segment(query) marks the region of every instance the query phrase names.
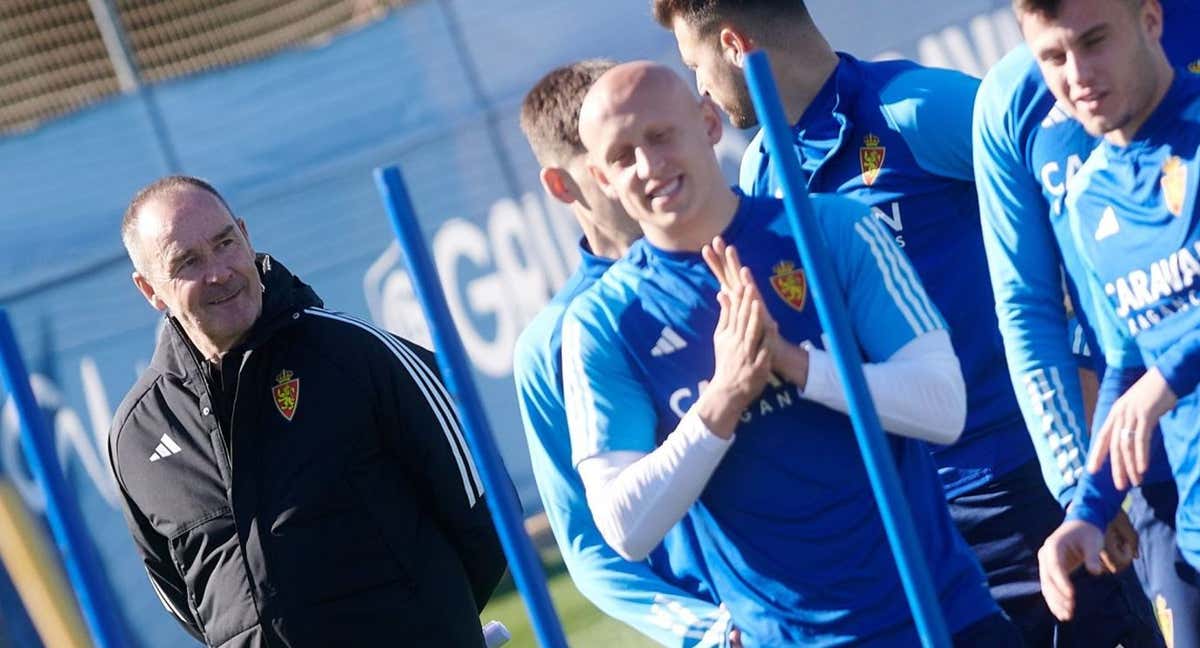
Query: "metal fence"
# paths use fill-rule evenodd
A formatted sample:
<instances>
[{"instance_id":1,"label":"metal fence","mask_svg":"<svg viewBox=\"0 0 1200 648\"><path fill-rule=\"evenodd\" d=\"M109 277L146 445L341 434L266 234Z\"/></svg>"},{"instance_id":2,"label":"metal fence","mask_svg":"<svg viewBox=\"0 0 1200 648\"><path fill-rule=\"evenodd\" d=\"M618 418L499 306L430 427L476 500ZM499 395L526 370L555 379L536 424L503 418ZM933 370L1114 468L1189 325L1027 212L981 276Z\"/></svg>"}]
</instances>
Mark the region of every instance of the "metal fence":
<instances>
[{"instance_id":1,"label":"metal fence","mask_svg":"<svg viewBox=\"0 0 1200 648\"><path fill-rule=\"evenodd\" d=\"M0 4L0 135L30 130L41 123L142 83L153 83L259 59L289 47L326 41L341 32L373 22L408 0L10 0ZM133 76L123 75L126 55L121 44L127 45ZM120 31L118 42L106 38L104 32L112 25Z\"/></svg>"}]
</instances>

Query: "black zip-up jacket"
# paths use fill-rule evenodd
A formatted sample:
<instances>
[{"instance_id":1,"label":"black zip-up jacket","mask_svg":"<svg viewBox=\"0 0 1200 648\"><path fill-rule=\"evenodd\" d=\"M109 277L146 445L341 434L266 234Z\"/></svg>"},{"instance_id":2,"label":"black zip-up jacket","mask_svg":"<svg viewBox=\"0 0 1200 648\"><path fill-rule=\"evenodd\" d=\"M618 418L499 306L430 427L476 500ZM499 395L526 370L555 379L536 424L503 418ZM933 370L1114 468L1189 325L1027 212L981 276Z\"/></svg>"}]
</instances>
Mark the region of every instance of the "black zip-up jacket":
<instances>
[{"instance_id":1,"label":"black zip-up jacket","mask_svg":"<svg viewBox=\"0 0 1200 648\"><path fill-rule=\"evenodd\" d=\"M429 352L346 315L325 310L314 292L271 258L259 256L260 271L265 289L263 311L244 343L226 356L219 372L209 370L173 318L163 329L151 364L119 407L109 439L109 452L130 529L160 600L192 635L212 646L482 646L478 615L507 566L454 411Z\"/></svg>"}]
</instances>

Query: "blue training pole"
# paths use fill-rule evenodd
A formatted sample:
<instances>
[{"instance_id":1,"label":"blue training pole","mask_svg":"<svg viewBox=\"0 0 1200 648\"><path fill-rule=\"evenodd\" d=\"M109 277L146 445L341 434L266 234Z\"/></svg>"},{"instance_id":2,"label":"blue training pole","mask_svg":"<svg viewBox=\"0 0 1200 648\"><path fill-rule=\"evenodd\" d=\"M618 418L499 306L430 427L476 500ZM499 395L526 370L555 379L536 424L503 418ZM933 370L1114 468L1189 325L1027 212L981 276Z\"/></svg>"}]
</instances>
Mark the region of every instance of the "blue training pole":
<instances>
[{"instance_id":1,"label":"blue training pole","mask_svg":"<svg viewBox=\"0 0 1200 648\"><path fill-rule=\"evenodd\" d=\"M763 130L768 152L774 160L776 176L784 190L785 206L821 323L830 341L832 356L848 400L849 412L867 472L916 625L924 645L932 647L950 646L949 636L923 554L914 531L910 510L900 484L892 456L886 444L874 405L869 394L843 300L832 288L837 285L829 259L816 228L808 193L790 135L791 129L786 120L766 53L759 51L747 55L746 75L752 99Z\"/></svg>"},{"instance_id":2,"label":"blue training pole","mask_svg":"<svg viewBox=\"0 0 1200 648\"><path fill-rule=\"evenodd\" d=\"M115 613L100 566L100 559L92 544L74 493L67 482L56 455L54 439L34 398L29 379L7 312L0 308L0 378L14 402L21 424L21 447L34 478L46 495L46 514L68 576L95 645L100 648L118 648L128 645L122 623Z\"/></svg>"},{"instance_id":3,"label":"blue training pole","mask_svg":"<svg viewBox=\"0 0 1200 648\"><path fill-rule=\"evenodd\" d=\"M524 529L520 504L505 478L506 472L487 421L456 326L450 314L442 288L400 171L394 166L375 170L376 184L400 243L435 344L437 360L448 388L456 400L464 430L488 496L489 507L516 584L523 597L540 645L549 648L566 647L566 641L557 615L550 598L540 563Z\"/></svg>"}]
</instances>

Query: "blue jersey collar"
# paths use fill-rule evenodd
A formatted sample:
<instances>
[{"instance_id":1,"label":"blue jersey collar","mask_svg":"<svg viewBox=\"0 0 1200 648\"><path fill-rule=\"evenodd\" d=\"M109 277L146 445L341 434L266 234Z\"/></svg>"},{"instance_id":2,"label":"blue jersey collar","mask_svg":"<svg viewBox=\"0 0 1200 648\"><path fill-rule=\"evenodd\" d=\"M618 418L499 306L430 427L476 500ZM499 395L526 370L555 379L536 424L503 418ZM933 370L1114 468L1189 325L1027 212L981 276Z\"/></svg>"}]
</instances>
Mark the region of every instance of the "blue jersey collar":
<instances>
[{"instance_id":1,"label":"blue jersey collar","mask_svg":"<svg viewBox=\"0 0 1200 648\"><path fill-rule=\"evenodd\" d=\"M829 123L839 111L840 97L843 86L848 85L844 77L848 77L846 61L843 57L848 55L839 54L839 62L816 95L802 114L797 123L793 125L793 130L797 132L821 128Z\"/></svg>"},{"instance_id":2,"label":"blue jersey collar","mask_svg":"<svg viewBox=\"0 0 1200 648\"><path fill-rule=\"evenodd\" d=\"M584 275L590 278L597 278L602 275L611 267L616 260L596 255L592 252L585 236L579 239L578 249L581 259L579 271Z\"/></svg>"},{"instance_id":3,"label":"blue jersey collar","mask_svg":"<svg viewBox=\"0 0 1200 648\"><path fill-rule=\"evenodd\" d=\"M853 106L862 82L858 69L859 60L850 54L843 52L837 52L839 62L809 105L796 123L792 125L793 132L802 132L806 130L817 129L827 126L830 120L837 120L843 127L843 132L848 122L846 106ZM759 152L767 153L765 142L760 137Z\"/></svg>"},{"instance_id":4,"label":"blue jersey collar","mask_svg":"<svg viewBox=\"0 0 1200 648\"><path fill-rule=\"evenodd\" d=\"M848 108L854 106L863 82L858 59L844 52L837 52L839 62L797 122L792 125L793 139L804 168L809 174L810 182L821 166L844 146L846 133L852 128L853 124ZM761 130L758 137L758 149L764 160L769 156ZM810 158L818 152L823 157L814 163ZM812 142L815 147L801 148L803 142Z\"/></svg>"}]
</instances>

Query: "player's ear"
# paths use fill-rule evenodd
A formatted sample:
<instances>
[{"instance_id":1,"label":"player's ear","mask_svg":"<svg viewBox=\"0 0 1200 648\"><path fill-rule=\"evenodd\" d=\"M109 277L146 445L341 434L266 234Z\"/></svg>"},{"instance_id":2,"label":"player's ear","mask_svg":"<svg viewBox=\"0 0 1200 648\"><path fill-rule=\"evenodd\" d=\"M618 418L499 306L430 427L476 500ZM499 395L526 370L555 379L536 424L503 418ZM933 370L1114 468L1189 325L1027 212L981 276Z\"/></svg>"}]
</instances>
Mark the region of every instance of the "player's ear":
<instances>
[{"instance_id":1,"label":"player's ear","mask_svg":"<svg viewBox=\"0 0 1200 648\"><path fill-rule=\"evenodd\" d=\"M132 273L132 277L133 282L139 291L152 307L161 312L166 310L167 306L159 297L155 289L146 278L146 277L136 270Z\"/></svg>"},{"instance_id":2,"label":"player's ear","mask_svg":"<svg viewBox=\"0 0 1200 648\"><path fill-rule=\"evenodd\" d=\"M729 24L721 28L718 35L718 40L723 58L729 63L739 68L743 68L745 55L755 47L752 39L739 29Z\"/></svg>"},{"instance_id":3,"label":"player's ear","mask_svg":"<svg viewBox=\"0 0 1200 648\"><path fill-rule=\"evenodd\" d=\"M234 217L235 222L237 225L247 244L247 247L253 250L253 248L244 219Z\"/></svg>"},{"instance_id":4,"label":"player's ear","mask_svg":"<svg viewBox=\"0 0 1200 648\"><path fill-rule=\"evenodd\" d=\"M1163 32L1163 15L1162 8L1158 0L1145 0L1141 5L1139 13L1142 28L1146 31L1148 38L1153 39L1152 42L1156 42L1160 40Z\"/></svg>"},{"instance_id":5,"label":"player's ear","mask_svg":"<svg viewBox=\"0 0 1200 648\"><path fill-rule=\"evenodd\" d=\"M578 187L566 169L559 167L542 167L539 176L543 189L552 197L565 204L572 204L579 199Z\"/></svg>"},{"instance_id":6,"label":"player's ear","mask_svg":"<svg viewBox=\"0 0 1200 648\"><path fill-rule=\"evenodd\" d=\"M719 110L714 101L708 96L701 97L700 107L701 115L710 144L714 147L720 140L722 135L723 129L722 121L719 114Z\"/></svg>"},{"instance_id":7,"label":"player's ear","mask_svg":"<svg viewBox=\"0 0 1200 648\"><path fill-rule=\"evenodd\" d=\"M246 241L248 243L250 242L250 238L248 234L248 230L245 223L244 219L238 218L234 218L235 222Z\"/></svg>"}]
</instances>

